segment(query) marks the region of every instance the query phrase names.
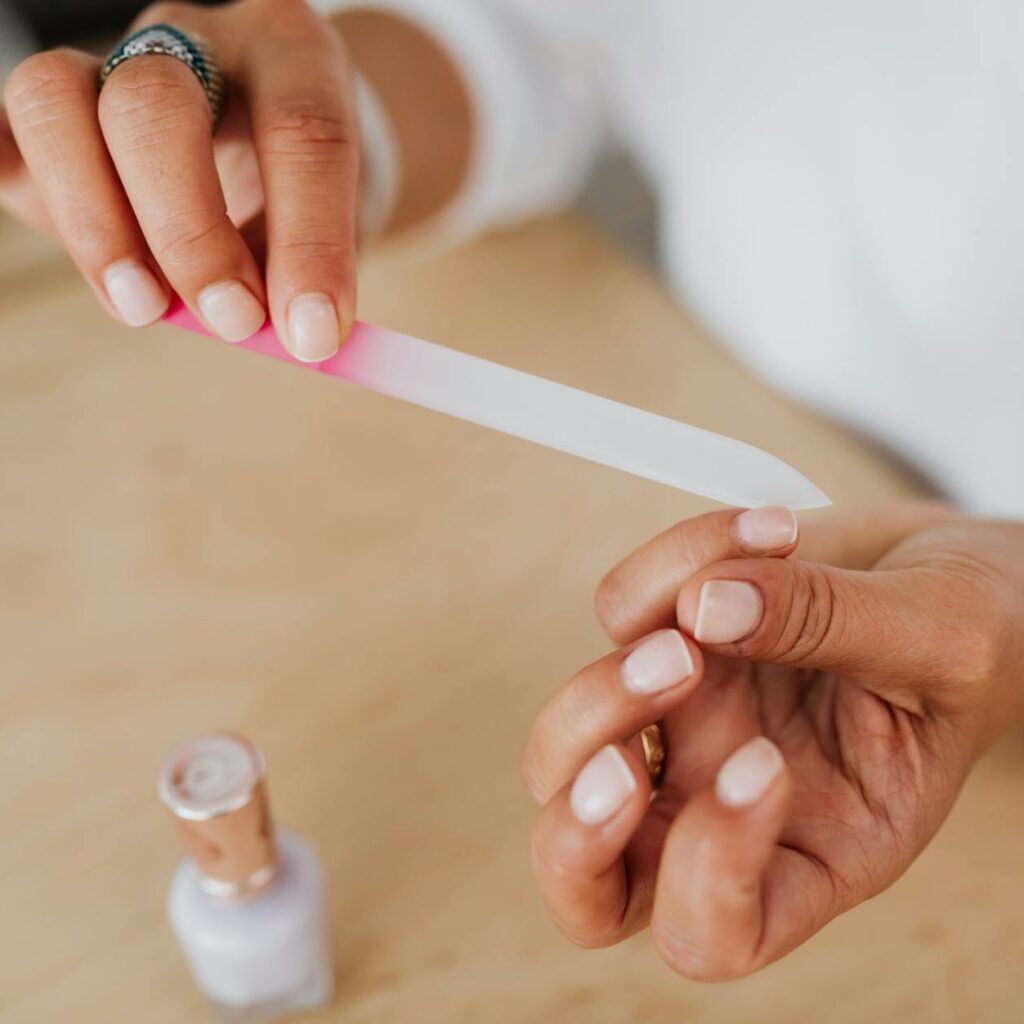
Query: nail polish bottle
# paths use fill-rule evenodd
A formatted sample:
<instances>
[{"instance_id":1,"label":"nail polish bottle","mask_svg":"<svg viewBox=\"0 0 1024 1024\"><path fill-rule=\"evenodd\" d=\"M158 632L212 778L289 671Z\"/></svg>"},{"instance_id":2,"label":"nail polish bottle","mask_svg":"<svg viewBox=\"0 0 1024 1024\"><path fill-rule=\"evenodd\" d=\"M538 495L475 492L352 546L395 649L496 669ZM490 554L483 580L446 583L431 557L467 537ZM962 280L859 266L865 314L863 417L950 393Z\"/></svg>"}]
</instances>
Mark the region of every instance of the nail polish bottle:
<instances>
[{"instance_id":1,"label":"nail polish bottle","mask_svg":"<svg viewBox=\"0 0 1024 1024\"><path fill-rule=\"evenodd\" d=\"M289 830L273 830L268 808L263 755L246 740L233 734L210 734L188 742L168 757L159 779L159 794L175 817L187 854L172 877L167 906L171 926L198 984L226 1022L265 1021L328 1003L334 991L326 929L322 872L314 848Z\"/></svg>"}]
</instances>

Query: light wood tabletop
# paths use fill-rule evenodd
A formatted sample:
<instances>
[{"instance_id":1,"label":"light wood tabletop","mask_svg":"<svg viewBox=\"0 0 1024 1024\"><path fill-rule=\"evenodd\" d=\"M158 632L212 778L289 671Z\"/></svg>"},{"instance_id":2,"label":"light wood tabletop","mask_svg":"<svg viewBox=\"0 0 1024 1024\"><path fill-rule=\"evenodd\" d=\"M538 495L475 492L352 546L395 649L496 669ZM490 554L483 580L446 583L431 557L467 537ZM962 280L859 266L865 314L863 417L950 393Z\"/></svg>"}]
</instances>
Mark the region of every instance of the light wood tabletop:
<instances>
[{"instance_id":1,"label":"light wood tabletop","mask_svg":"<svg viewBox=\"0 0 1024 1024\"><path fill-rule=\"evenodd\" d=\"M244 732L266 751L274 813L315 842L328 869L339 995L320 1021L734 1024L1019 1022L1024 954L1024 742L1013 736L982 762L938 839L893 890L841 919L780 964L744 981L707 987L671 975L642 935L617 948L586 952L568 945L548 922L530 875L528 845L533 808L518 779L518 755L537 707L573 670L608 648L592 615L591 591L607 566L650 535L708 505L689 496L164 327L138 333L113 326L64 262L28 260L25 236L4 225L0 253L0 1022L188 1023L208 1018L167 927L162 902L180 848L153 786L162 756L188 735L224 726ZM792 462L844 505L906 492L900 472L838 428L774 396L710 343L654 279L577 221L549 221L424 262L396 252L371 259L362 279L361 315L548 377L745 438Z\"/></svg>"}]
</instances>

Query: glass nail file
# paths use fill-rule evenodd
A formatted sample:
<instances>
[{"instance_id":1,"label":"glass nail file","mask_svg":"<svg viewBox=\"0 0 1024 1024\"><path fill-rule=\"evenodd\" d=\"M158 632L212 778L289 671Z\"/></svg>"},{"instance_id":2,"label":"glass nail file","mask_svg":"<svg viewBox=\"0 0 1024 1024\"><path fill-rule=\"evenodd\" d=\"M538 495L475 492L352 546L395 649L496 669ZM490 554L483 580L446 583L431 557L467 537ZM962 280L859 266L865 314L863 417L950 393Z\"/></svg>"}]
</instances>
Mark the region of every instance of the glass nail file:
<instances>
[{"instance_id":1,"label":"glass nail file","mask_svg":"<svg viewBox=\"0 0 1024 1024\"><path fill-rule=\"evenodd\" d=\"M802 510L831 504L826 495L803 475L783 461L746 443L516 370L424 340L371 324L358 323L336 356L319 364L300 363L287 354L269 322L259 333L238 345L353 384L730 505L749 507L778 504ZM204 334L210 334L180 302L164 318L176 326Z\"/></svg>"}]
</instances>

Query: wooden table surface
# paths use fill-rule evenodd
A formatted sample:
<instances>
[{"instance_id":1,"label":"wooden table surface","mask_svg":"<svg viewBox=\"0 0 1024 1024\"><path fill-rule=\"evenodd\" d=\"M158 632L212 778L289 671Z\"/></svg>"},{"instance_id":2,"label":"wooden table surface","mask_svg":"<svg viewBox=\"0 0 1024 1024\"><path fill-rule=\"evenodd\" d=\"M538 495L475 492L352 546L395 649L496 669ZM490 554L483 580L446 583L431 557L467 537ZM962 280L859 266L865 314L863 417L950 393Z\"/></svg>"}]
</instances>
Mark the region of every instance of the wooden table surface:
<instances>
[{"instance_id":1,"label":"wooden table surface","mask_svg":"<svg viewBox=\"0 0 1024 1024\"><path fill-rule=\"evenodd\" d=\"M267 753L275 814L316 842L329 874L339 998L317 1021L743 1024L1020 1022L1024 947L1024 744L1015 736L983 761L939 839L892 891L846 916L781 964L743 982L703 987L670 974L642 935L618 948L588 953L567 945L548 923L530 876L527 842L533 811L518 778L518 755L536 707L572 670L606 650L591 611L591 590L605 568L637 543L705 504L683 494L162 327L142 334L113 327L63 262L26 263L24 235L0 230L0 1022L181 1023L208 1019L164 921L163 894L180 850L153 786L162 755L189 734L225 726L248 733ZM837 429L771 395L709 343L649 276L575 221L547 222L422 263L397 253L376 257L363 276L361 315L584 388L743 437L795 463L843 504L905 491L901 475Z\"/></svg>"}]
</instances>

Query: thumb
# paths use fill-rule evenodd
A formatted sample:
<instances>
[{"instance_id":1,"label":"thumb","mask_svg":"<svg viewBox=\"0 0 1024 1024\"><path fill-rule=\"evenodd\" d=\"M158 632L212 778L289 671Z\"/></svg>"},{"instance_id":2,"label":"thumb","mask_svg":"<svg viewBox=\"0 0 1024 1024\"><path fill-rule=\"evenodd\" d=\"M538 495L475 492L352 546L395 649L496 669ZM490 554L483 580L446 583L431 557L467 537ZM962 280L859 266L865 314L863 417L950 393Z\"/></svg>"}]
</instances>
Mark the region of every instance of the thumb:
<instances>
[{"instance_id":1,"label":"thumb","mask_svg":"<svg viewBox=\"0 0 1024 1024\"><path fill-rule=\"evenodd\" d=\"M678 624L708 651L739 659L772 662L787 666L837 672L908 710L923 711L924 700L942 696L943 687L965 682L977 660L981 629L972 629L972 601L958 577L939 568L923 566L889 571L851 571L795 559L728 560L706 568L687 581L679 594L677 609Z\"/></svg>"}]
</instances>

